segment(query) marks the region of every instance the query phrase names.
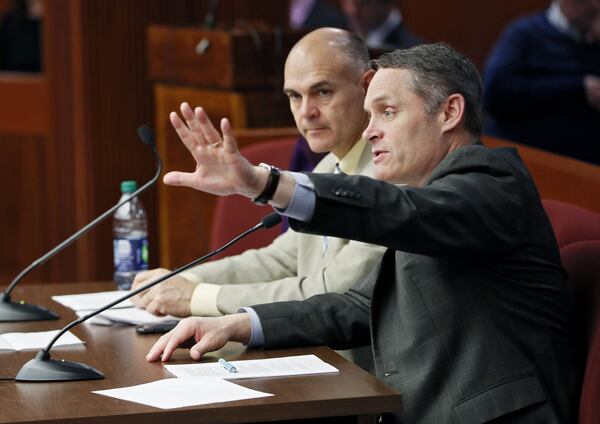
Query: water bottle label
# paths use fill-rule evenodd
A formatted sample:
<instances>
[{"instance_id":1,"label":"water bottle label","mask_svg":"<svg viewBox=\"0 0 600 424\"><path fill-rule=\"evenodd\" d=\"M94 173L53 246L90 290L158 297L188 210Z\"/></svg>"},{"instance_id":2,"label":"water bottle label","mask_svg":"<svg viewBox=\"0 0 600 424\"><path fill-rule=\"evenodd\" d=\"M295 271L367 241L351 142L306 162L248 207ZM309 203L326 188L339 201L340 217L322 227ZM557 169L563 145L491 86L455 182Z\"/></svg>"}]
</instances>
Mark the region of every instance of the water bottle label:
<instances>
[{"instance_id":1,"label":"water bottle label","mask_svg":"<svg viewBox=\"0 0 600 424\"><path fill-rule=\"evenodd\" d=\"M148 243L146 238L136 239L128 239L118 238L114 240L114 263L116 272L135 272L149 269L148 268Z\"/></svg>"}]
</instances>

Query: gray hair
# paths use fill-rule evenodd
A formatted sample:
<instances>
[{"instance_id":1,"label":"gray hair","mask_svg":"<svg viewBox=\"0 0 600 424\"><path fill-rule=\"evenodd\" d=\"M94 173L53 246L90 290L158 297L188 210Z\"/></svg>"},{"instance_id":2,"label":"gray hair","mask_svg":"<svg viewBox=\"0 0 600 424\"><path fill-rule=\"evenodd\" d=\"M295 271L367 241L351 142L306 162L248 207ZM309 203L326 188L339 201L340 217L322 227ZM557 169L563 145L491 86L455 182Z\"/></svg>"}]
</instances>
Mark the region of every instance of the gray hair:
<instances>
[{"instance_id":1,"label":"gray hair","mask_svg":"<svg viewBox=\"0 0 600 424\"><path fill-rule=\"evenodd\" d=\"M342 51L349 66L349 67L354 68L359 75L361 75L365 72L370 69L370 58L368 49L364 41L360 37L353 33L349 32L344 32L332 43Z\"/></svg>"},{"instance_id":2,"label":"gray hair","mask_svg":"<svg viewBox=\"0 0 600 424\"><path fill-rule=\"evenodd\" d=\"M379 58L371 61L371 67L376 70L384 68L403 69L410 71L411 77L409 81L410 86L418 96L424 100L426 113L432 114L436 112L441 104L452 94L461 94L465 100L465 110L464 127L471 133L477 136L481 135L483 118L482 109L482 85L481 78L474 64L467 58L445 43L435 43L418 45L409 49L399 49L383 55Z\"/></svg>"}]
</instances>

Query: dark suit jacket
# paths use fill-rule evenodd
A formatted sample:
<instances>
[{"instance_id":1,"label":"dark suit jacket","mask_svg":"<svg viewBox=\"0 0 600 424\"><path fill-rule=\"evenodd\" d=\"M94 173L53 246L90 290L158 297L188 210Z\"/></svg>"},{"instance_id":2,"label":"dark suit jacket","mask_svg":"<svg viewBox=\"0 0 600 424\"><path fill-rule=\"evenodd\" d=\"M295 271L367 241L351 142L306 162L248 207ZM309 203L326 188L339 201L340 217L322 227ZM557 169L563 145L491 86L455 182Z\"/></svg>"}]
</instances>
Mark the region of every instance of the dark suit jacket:
<instances>
[{"instance_id":1,"label":"dark suit jacket","mask_svg":"<svg viewBox=\"0 0 600 424\"><path fill-rule=\"evenodd\" d=\"M512 423L573 423L578 393L577 358L568 326L570 301L555 239L532 180L514 149L488 149L478 144L453 151L441 162L423 187L400 187L363 177L310 174L317 196L313 219L305 224L291 220L293 229L380 244L389 248L380 265L364 282L346 293L318 295L303 302L285 302L255 307L262 324L267 348L326 343L336 349L371 343L378 377L403 395L403 411L390 419L412 424L451 423L471 424L483 423L498 417Z\"/></svg>"}]
</instances>

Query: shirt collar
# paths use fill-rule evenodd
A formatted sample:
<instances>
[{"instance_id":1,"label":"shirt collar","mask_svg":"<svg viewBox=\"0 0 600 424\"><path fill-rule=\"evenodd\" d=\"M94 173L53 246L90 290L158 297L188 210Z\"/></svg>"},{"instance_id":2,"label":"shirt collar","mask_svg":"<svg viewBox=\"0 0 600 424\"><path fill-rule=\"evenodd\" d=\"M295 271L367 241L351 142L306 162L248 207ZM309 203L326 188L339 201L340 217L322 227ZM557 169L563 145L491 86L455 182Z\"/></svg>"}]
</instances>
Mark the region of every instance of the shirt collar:
<instances>
[{"instance_id":1,"label":"shirt collar","mask_svg":"<svg viewBox=\"0 0 600 424\"><path fill-rule=\"evenodd\" d=\"M578 29L571 25L567 19L562 12L559 5L557 1L553 1L546 13L546 15L551 25L557 29L557 30L573 40L579 42L583 41L583 35Z\"/></svg>"},{"instance_id":2,"label":"shirt collar","mask_svg":"<svg viewBox=\"0 0 600 424\"><path fill-rule=\"evenodd\" d=\"M356 172L361 157L367 142L361 138L354 145L346 154L342 159L338 158L338 161L341 171L347 174L353 174Z\"/></svg>"}]
</instances>

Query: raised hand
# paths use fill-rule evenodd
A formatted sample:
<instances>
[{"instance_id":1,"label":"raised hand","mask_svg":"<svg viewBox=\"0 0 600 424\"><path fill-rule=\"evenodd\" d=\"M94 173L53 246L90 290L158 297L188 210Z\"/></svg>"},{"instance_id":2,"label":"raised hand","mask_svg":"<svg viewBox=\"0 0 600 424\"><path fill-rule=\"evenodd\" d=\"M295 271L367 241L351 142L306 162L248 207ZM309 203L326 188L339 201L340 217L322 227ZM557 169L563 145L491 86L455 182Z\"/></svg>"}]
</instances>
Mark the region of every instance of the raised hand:
<instances>
[{"instance_id":1,"label":"raised hand","mask_svg":"<svg viewBox=\"0 0 600 424\"><path fill-rule=\"evenodd\" d=\"M191 154L196 162L196 169L193 173L179 172L170 172L165 175L163 180L166 185L185 186L213 194L220 195L240 194L252 198L258 196L266 184L267 172L261 168L253 166L239 152L230 123L226 118L221 120L221 129L222 135L215 129L204 110L198 106L194 111L187 103L181 103L181 114L185 122L174 111L170 115L170 120L179 137Z\"/></svg>"}]
</instances>

